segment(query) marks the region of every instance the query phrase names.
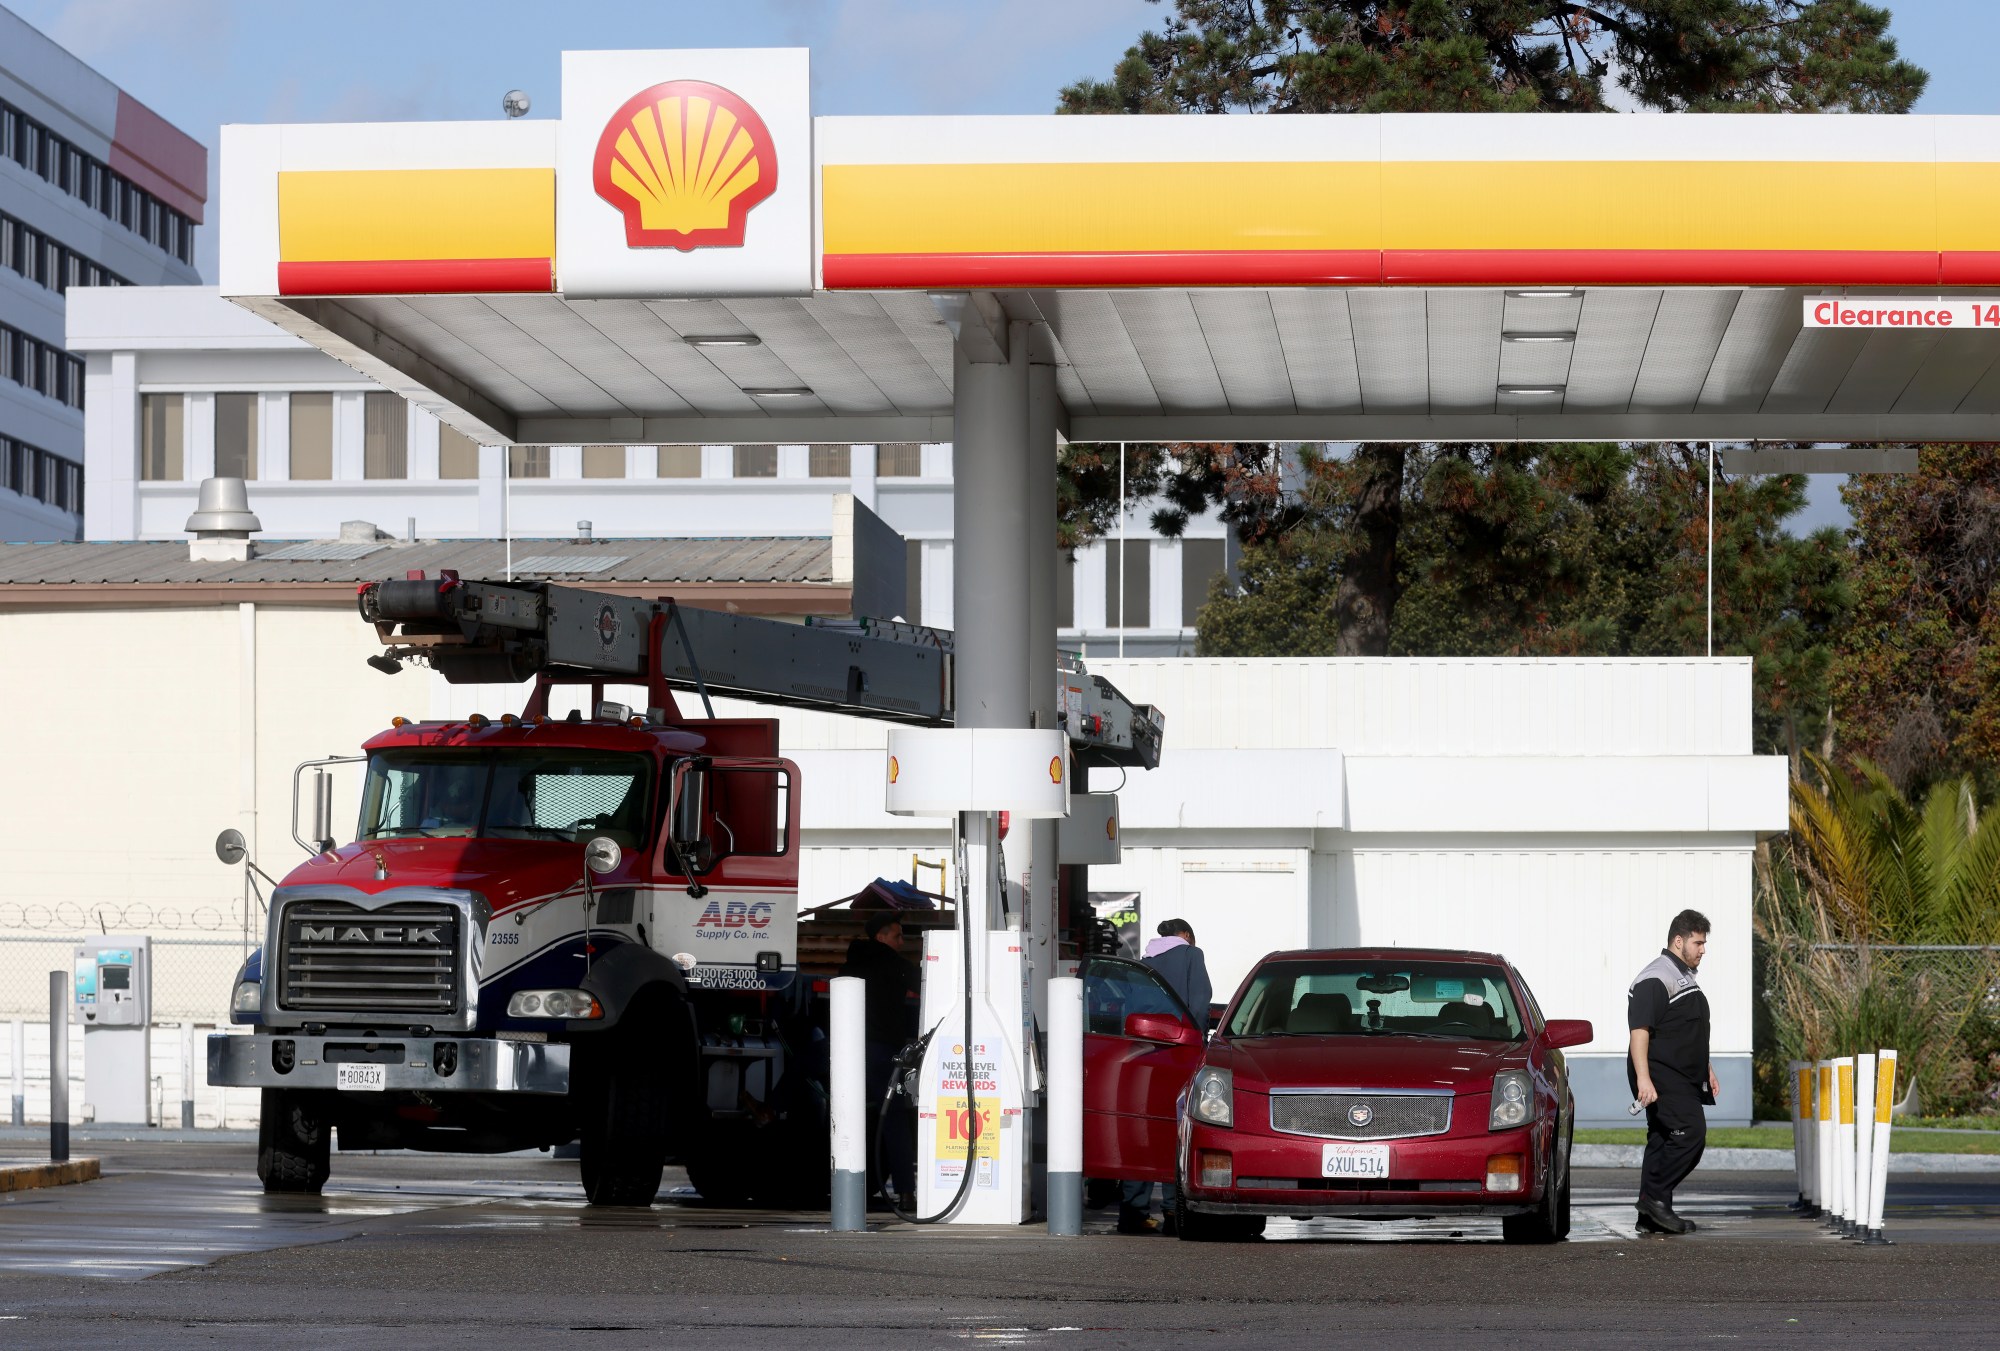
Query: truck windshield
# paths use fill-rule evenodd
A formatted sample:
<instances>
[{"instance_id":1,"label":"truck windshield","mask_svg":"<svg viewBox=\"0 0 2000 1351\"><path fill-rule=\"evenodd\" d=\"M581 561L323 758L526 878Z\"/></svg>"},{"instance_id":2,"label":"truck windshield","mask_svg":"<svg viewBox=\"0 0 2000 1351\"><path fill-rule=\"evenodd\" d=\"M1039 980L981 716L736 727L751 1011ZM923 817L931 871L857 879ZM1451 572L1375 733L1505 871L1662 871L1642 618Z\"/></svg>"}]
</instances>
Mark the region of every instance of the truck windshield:
<instances>
[{"instance_id":1,"label":"truck windshield","mask_svg":"<svg viewBox=\"0 0 2000 1351\"><path fill-rule=\"evenodd\" d=\"M636 754L551 749L477 752L420 750L387 751L371 756L363 799L360 838L471 837L576 841L604 834L633 849L645 843L652 776L651 760Z\"/></svg>"},{"instance_id":2,"label":"truck windshield","mask_svg":"<svg viewBox=\"0 0 2000 1351\"><path fill-rule=\"evenodd\" d=\"M1504 969L1476 963L1327 960L1271 961L1258 968L1231 1016L1226 1035L1240 1037L1295 1035L1340 1036L1418 1035L1477 1040L1516 1041L1523 1036L1523 1022Z\"/></svg>"}]
</instances>

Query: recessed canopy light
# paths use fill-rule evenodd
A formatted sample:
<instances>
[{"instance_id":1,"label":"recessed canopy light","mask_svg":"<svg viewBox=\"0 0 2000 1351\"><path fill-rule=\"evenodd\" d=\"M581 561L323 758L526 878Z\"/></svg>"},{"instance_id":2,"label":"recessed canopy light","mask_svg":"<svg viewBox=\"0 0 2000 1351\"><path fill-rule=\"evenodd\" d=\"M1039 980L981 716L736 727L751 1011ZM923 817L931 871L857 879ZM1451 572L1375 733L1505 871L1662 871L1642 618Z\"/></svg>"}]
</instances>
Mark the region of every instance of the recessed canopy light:
<instances>
[{"instance_id":1,"label":"recessed canopy light","mask_svg":"<svg viewBox=\"0 0 2000 1351\"><path fill-rule=\"evenodd\" d=\"M1525 344L1553 344L1574 342L1576 337L1575 332L1503 332L1502 341L1506 343Z\"/></svg>"},{"instance_id":2,"label":"recessed canopy light","mask_svg":"<svg viewBox=\"0 0 2000 1351\"><path fill-rule=\"evenodd\" d=\"M1561 299L1576 298L1579 292L1573 288L1540 288L1536 289L1515 289L1505 291L1506 296L1510 298L1533 299Z\"/></svg>"},{"instance_id":3,"label":"recessed canopy light","mask_svg":"<svg viewBox=\"0 0 2000 1351\"><path fill-rule=\"evenodd\" d=\"M748 347L761 345L761 338L752 334L741 335L685 335L682 340L688 345L698 347Z\"/></svg>"},{"instance_id":4,"label":"recessed canopy light","mask_svg":"<svg viewBox=\"0 0 2000 1351\"><path fill-rule=\"evenodd\" d=\"M1498 387L1499 394L1524 395L1562 395L1566 387L1557 385L1504 385Z\"/></svg>"},{"instance_id":5,"label":"recessed canopy light","mask_svg":"<svg viewBox=\"0 0 2000 1351\"><path fill-rule=\"evenodd\" d=\"M814 393L811 388L803 386L793 386L789 387L744 387L742 392L753 397L762 398L786 398L809 397Z\"/></svg>"}]
</instances>

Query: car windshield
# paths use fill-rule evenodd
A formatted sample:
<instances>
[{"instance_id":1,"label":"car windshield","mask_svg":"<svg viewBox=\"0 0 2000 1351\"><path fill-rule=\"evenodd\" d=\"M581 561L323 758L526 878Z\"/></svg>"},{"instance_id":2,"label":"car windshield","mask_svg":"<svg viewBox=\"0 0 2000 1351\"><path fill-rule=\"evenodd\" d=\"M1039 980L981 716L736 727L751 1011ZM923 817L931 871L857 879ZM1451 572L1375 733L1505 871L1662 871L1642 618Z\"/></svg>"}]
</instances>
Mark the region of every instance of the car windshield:
<instances>
[{"instance_id":1,"label":"car windshield","mask_svg":"<svg viewBox=\"0 0 2000 1351\"><path fill-rule=\"evenodd\" d=\"M1464 1040L1514 1041L1523 1037L1523 1021L1503 968L1482 964L1442 961L1281 960L1259 966L1230 1018L1225 1035L1240 1037L1295 1035L1336 1036L1419 1035Z\"/></svg>"},{"instance_id":2,"label":"car windshield","mask_svg":"<svg viewBox=\"0 0 2000 1351\"><path fill-rule=\"evenodd\" d=\"M635 849L645 841L652 772L651 761L644 755L567 749L489 751L398 750L371 755L363 800L360 838L471 837L576 841L603 834Z\"/></svg>"}]
</instances>

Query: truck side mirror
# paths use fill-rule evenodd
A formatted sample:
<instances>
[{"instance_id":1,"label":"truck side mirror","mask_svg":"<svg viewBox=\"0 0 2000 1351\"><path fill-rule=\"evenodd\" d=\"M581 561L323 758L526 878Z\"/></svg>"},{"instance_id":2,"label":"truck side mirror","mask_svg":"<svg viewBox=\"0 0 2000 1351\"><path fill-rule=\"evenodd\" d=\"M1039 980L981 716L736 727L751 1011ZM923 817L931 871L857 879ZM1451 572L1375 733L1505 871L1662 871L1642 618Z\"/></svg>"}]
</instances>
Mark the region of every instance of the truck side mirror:
<instances>
[{"instance_id":1,"label":"truck side mirror","mask_svg":"<svg viewBox=\"0 0 2000 1351\"><path fill-rule=\"evenodd\" d=\"M231 828L219 833L215 843L215 853L219 860L226 865L234 865L241 862L247 853L247 844L244 836L239 830Z\"/></svg>"},{"instance_id":2,"label":"truck side mirror","mask_svg":"<svg viewBox=\"0 0 2000 1351\"><path fill-rule=\"evenodd\" d=\"M705 866L709 843L703 829L706 816L710 762L704 759L686 759L676 766L673 783L673 793L669 815L669 835L674 847L697 868Z\"/></svg>"}]
</instances>

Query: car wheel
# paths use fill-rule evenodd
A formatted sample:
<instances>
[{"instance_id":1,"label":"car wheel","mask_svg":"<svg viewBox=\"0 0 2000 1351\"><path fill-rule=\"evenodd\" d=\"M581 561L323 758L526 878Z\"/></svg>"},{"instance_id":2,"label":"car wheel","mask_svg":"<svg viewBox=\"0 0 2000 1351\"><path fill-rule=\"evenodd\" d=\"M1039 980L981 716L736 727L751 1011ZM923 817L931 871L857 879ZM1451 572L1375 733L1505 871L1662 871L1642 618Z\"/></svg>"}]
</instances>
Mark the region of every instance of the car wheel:
<instances>
[{"instance_id":1,"label":"car wheel","mask_svg":"<svg viewBox=\"0 0 2000 1351\"><path fill-rule=\"evenodd\" d=\"M1245 1242L1261 1238L1267 1221L1263 1216L1204 1215L1194 1211L1188 1204L1186 1187L1177 1187L1174 1215L1176 1236L1181 1240L1196 1242Z\"/></svg>"},{"instance_id":2,"label":"car wheel","mask_svg":"<svg viewBox=\"0 0 2000 1351\"><path fill-rule=\"evenodd\" d=\"M1523 1215L1503 1217L1503 1238L1507 1243L1544 1244L1565 1240L1569 1231L1570 1199L1568 1152L1565 1142L1556 1176L1545 1189L1544 1200L1532 1211Z\"/></svg>"}]
</instances>

